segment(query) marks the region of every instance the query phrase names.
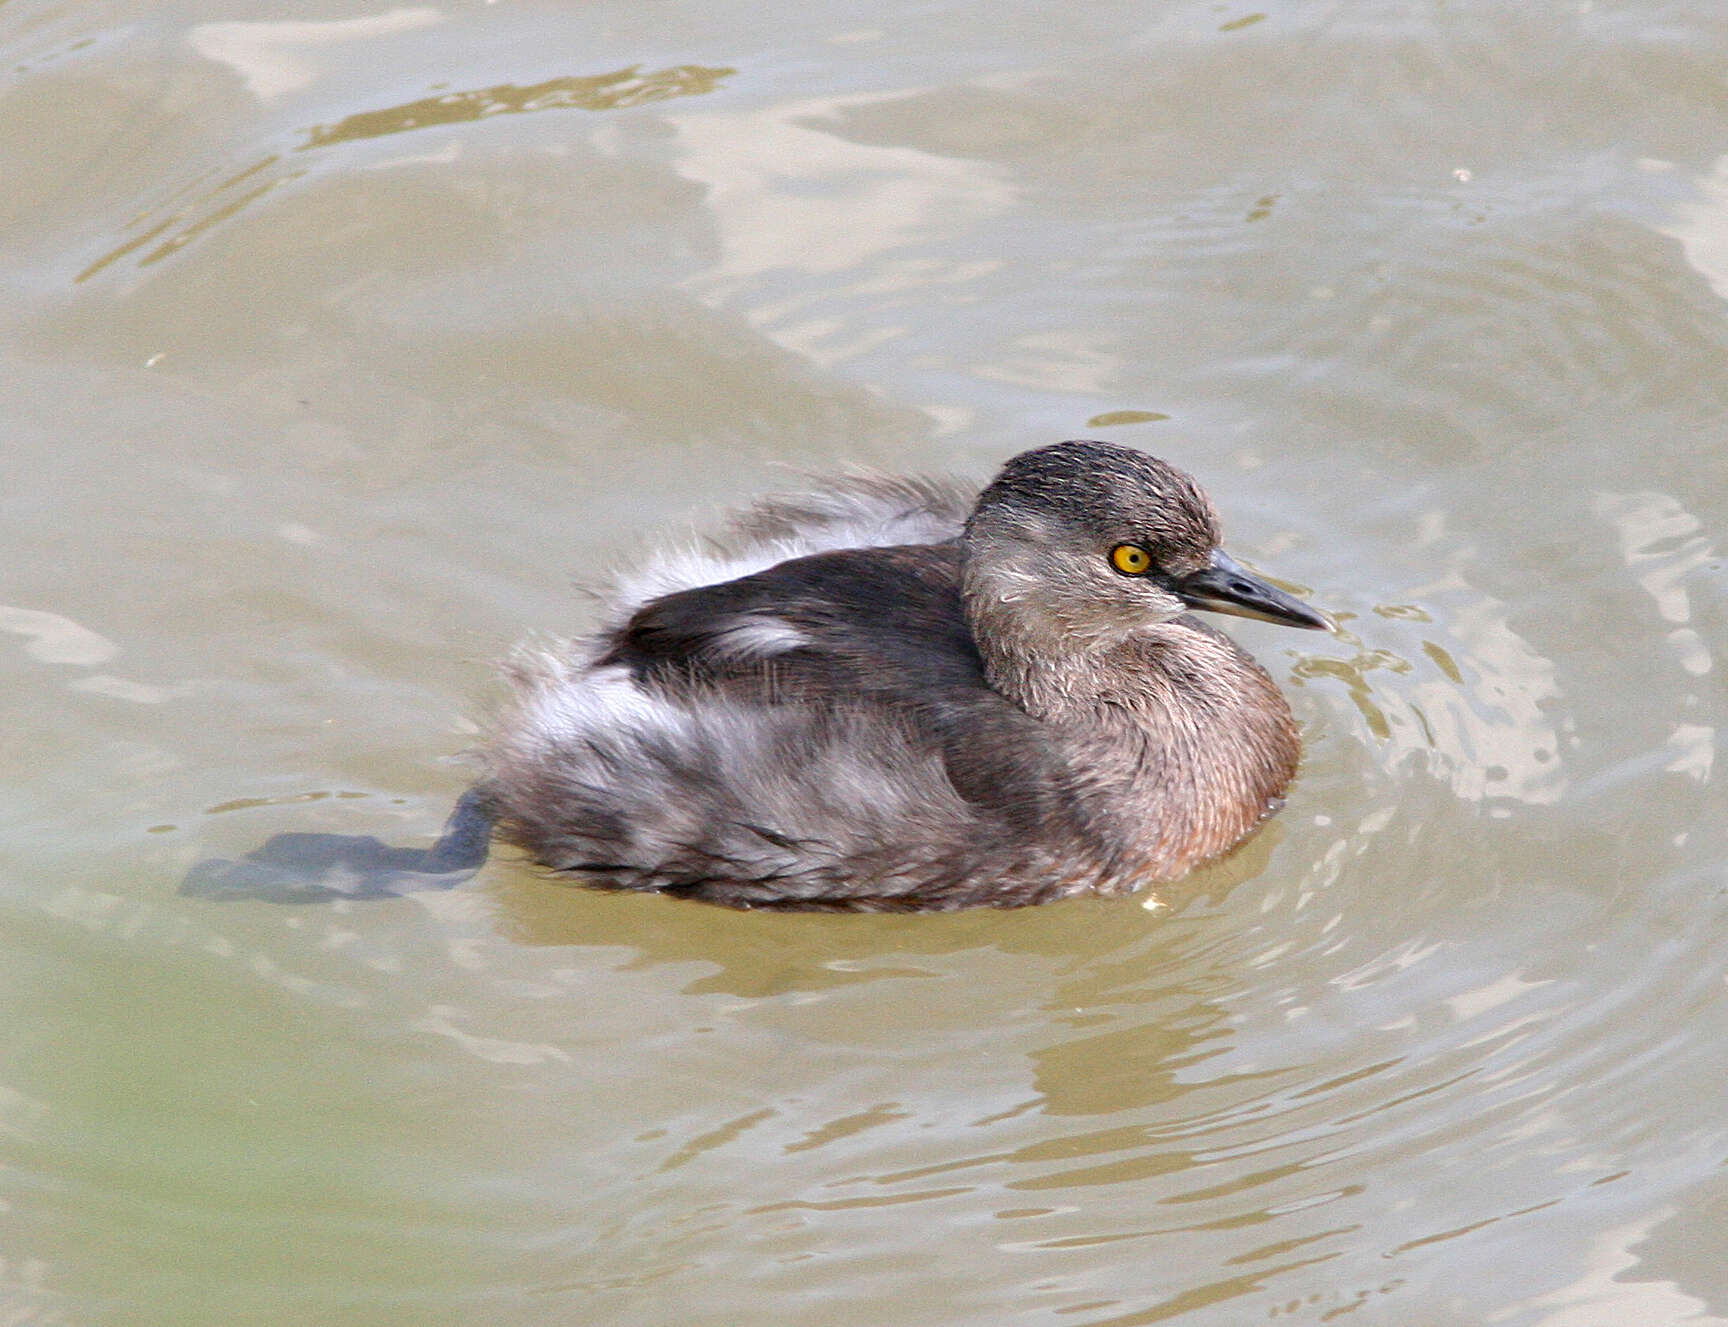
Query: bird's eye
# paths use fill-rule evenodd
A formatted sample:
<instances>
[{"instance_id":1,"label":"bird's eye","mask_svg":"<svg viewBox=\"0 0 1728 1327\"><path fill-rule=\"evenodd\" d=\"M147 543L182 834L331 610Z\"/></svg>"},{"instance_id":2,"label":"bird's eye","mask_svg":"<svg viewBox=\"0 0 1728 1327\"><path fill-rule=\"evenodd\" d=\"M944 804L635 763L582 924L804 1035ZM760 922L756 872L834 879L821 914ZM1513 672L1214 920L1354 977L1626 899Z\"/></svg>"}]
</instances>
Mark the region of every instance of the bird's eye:
<instances>
[{"instance_id":1,"label":"bird's eye","mask_svg":"<svg viewBox=\"0 0 1728 1327\"><path fill-rule=\"evenodd\" d=\"M1145 548L1132 544L1122 544L1113 548L1109 556L1111 564L1119 572L1129 575L1139 575L1145 573L1151 565L1151 556Z\"/></svg>"}]
</instances>

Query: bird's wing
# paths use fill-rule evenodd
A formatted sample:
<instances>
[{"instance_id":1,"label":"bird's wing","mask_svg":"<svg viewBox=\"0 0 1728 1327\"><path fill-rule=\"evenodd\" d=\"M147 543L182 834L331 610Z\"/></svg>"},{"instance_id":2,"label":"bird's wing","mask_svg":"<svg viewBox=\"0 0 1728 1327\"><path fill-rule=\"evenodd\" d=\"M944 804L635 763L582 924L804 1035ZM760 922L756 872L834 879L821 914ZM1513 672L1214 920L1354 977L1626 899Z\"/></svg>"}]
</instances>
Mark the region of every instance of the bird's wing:
<instances>
[{"instance_id":1,"label":"bird's wing","mask_svg":"<svg viewBox=\"0 0 1728 1327\"><path fill-rule=\"evenodd\" d=\"M639 683L698 704L703 694L756 703L791 704L867 716L906 730L940 758L957 793L981 810L1026 828L1054 815L1079 814L1068 761L1046 726L989 687L959 601L959 550L951 544L846 550L792 560L738 580L668 595L644 605L613 637L598 663L626 665Z\"/></svg>"}]
</instances>

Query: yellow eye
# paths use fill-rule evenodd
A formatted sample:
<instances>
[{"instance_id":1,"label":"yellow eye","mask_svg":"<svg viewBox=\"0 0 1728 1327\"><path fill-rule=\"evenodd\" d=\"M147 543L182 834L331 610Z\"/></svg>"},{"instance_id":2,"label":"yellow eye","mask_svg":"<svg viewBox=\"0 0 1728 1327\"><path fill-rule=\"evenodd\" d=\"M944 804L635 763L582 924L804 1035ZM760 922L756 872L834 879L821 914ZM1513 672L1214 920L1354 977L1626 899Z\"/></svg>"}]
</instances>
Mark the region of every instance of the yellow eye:
<instances>
[{"instance_id":1,"label":"yellow eye","mask_svg":"<svg viewBox=\"0 0 1728 1327\"><path fill-rule=\"evenodd\" d=\"M1124 574L1137 575L1145 573L1151 565L1151 558L1146 549L1137 545L1123 544L1113 548L1110 554L1110 562L1116 570Z\"/></svg>"}]
</instances>

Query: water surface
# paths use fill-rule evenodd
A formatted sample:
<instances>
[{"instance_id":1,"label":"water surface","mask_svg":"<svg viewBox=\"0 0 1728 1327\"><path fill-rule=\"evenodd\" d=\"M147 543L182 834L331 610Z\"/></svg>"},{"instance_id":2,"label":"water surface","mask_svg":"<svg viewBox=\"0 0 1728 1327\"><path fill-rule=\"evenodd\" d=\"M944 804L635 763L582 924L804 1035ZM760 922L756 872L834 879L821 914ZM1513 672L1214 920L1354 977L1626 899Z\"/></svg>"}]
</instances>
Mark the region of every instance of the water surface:
<instances>
[{"instance_id":1,"label":"water surface","mask_svg":"<svg viewBox=\"0 0 1728 1327\"><path fill-rule=\"evenodd\" d=\"M1498 2L824 5L8 3L0 7L0 494L4 791L0 793L0 1318L21 1324L917 1324L1384 1323L1583 1327L1728 1322L1727 888L1717 746L1728 597L1720 544L1728 507L1728 30L1712 1ZM465 782L457 758L494 691L487 664L524 634L579 631L587 608L574 588L667 527L810 469L847 462L982 474L1020 448L1090 434L1150 449L1197 473L1220 502L1233 549L1340 616L1339 638L1235 626L1292 696L1309 752L1283 817L1239 853L1157 897L933 917L778 917L579 892L500 860L462 891L363 905L210 904L174 893L187 866L298 829L424 842Z\"/></svg>"}]
</instances>

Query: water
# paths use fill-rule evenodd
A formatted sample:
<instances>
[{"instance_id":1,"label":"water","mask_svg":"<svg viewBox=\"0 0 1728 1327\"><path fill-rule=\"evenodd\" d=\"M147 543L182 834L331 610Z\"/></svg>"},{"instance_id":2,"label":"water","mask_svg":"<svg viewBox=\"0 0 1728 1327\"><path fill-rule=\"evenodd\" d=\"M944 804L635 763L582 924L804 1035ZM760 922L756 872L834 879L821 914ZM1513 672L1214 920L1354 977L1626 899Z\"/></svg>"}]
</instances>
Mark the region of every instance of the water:
<instances>
[{"instance_id":1,"label":"water","mask_svg":"<svg viewBox=\"0 0 1728 1327\"><path fill-rule=\"evenodd\" d=\"M4 792L0 794L0 1318L20 1324L1076 1324L1323 1322L1583 1327L1728 1322L1725 805L1714 771L1728 600L1720 545L1728 506L1728 26L1711 0L1532 3L813 4L78 5L10 0L0 10ZM523 634L578 629L583 578L685 517L836 462L982 473L1016 449L1087 433L1148 448L1198 473L1222 506L1232 547L1343 618L1341 638L1234 626L1292 695L1309 754L1284 816L1234 857L1147 899L932 917L774 917L574 891L501 860L463 891L367 905L216 905L175 896L185 867L295 828L425 842L465 781L457 756L493 691L486 664Z\"/></svg>"}]
</instances>

